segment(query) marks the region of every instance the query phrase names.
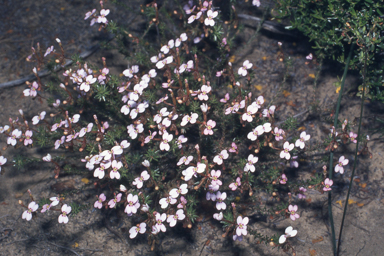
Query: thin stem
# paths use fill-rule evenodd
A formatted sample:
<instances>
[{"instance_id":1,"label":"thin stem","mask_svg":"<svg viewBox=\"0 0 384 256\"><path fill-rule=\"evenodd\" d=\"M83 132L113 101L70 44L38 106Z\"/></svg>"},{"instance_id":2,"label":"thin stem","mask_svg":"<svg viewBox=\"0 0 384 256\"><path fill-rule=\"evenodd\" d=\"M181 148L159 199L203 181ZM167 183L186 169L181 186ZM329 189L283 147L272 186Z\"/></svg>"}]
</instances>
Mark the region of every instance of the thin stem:
<instances>
[{"instance_id":1,"label":"thin stem","mask_svg":"<svg viewBox=\"0 0 384 256\"><path fill-rule=\"evenodd\" d=\"M353 52L354 44L352 44L351 47L345 67L342 80L341 87L337 104L334 122L334 126L336 130L336 128L338 120L338 116L340 107L341 99L343 92L345 80L349 65L351 57ZM329 191L328 196L328 213L329 215L332 234L332 242L334 255L337 255L336 238L334 226L334 223L332 211L332 195L331 191ZM329 174L329 179L333 179L333 153L332 148L330 153Z\"/></svg>"},{"instance_id":2,"label":"thin stem","mask_svg":"<svg viewBox=\"0 0 384 256\"><path fill-rule=\"evenodd\" d=\"M348 190L347 197L345 203L342 220L340 229L339 236L337 251L336 255L339 255L341 242L342 233L348 204L350 193L353 183L353 178L355 174L355 172L357 161L358 148L359 144L359 140L357 140L356 145L353 168L351 177ZM361 127L363 111L365 97L366 79L367 59L367 50L365 47L365 59L364 63L363 80L363 89L361 101L360 113L360 117L358 129L358 138L360 137L361 131Z\"/></svg>"}]
</instances>

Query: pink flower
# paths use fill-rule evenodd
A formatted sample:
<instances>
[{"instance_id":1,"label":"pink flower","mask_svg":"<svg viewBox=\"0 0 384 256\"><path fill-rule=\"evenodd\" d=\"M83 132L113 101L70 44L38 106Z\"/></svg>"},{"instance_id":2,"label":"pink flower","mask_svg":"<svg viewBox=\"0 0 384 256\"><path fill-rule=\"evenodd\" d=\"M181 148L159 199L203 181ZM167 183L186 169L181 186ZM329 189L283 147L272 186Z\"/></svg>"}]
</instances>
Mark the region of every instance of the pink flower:
<instances>
[{"instance_id":1,"label":"pink flower","mask_svg":"<svg viewBox=\"0 0 384 256\"><path fill-rule=\"evenodd\" d=\"M98 198L98 199L94 204L94 208L98 208L101 209L102 207L102 201L103 203L106 199L106 197L103 192Z\"/></svg>"},{"instance_id":2,"label":"pink flower","mask_svg":"<svg viewBox=\"0 0 384 256\"><path fill-rule=\"evenodd\" d=\"M281 183L279 184L286 184L287 180L287 178L285 174L282 174L281 179L279 182Z\"/></svg>"},{"instance_id":3,"label":"pink flower","mask_svg":"<svg viewBox=\"0 0 384 256\"><path fill-rule=\"evenodd\" d=\"M30 202L28 206L28 210L24 211L22 215L22 219L27 219L25 220L30 221L32 218L32 212L35 212L38 208L40 206L33 201L31 202Z\"/></svg>"},{"instance_id":4,"label":"pink flower","mask_svg":"<svg viewBox=\"0 0 384 256\"><path fill-rule=\"evenodd\" d=\"M145 138L144 143L149 143L157 134L157 133L155 130L153 133L150 131L149 130L150 135Z\"/></svg>"},{"instance_id":5,"label":"pink flower","mask_svg":"<svg viewBox=\"0 0 384 256\"><path fill-rule=\"evenodd\" d=\"M177 221L178 220L182 220L186 217L184 213L183 209L179 209L176 213L175 215L169 215L167 219L167 223L168 222L170 227L174 227L176 225Z\"/></svg>"},{"instance_id":6,"label":"pink flower","mask_svg":"<svg viewBox=\"0 0 384 256\"><path fill-rule=\"evenodd\" d=\"M216 185L221 186L222 184L222 183L218 178L220 177L221 173L221 171L220 170L214 171L216 170L211 170L211 179L212 179L211 183L214 187Z\"/></svg>"},{"instance_id":7,"label":"pink flower","mask_svg":"<svg viewBox=\"0 0 384 256\"><path fill-rule=\"evenodd\" d=\"M313 56L311 52L310 54L306 56L306 59L311 60L313 59Z\"/></svg>"},{"instance_id":8,"label":"pink flower","mask_svg":"<svg viewBox=\"0 0 384 256\"><path fill-rule=\"evenodd\" d=\"M177 165L179 166L183 164L187 165L193 160L193 156L187 156L189 157L184 156L178 161Z\"/></svg>"},{"instance_id":9,"label":"pink flower","mask_svg":"<svg viewBox=\"0 0 384 256\"><path fill-rule=\"evenodd\" d=\"M280 129L277 127L275 127L274 130L274 132L273 132L275 136L276 141L278 141L282 140L284 135L285 135L285 132L281 129Z\"/></svg>"},{"instance_id":10,"label":"pink flower","mask_svg":"<svg viewBox=\"0 0 384 256\"><path fill-rule=\"evenodd\" d=\"M149 176L148 171L143 171L141 174L141 176L137 178L135 178L134 182L133 180L133 185L137 186L138 190L139 189L143 186L143 180L148 180L150 178L150 174Z\"/></svg>"},{"instance_id":11,"label":"pink flower","mask_svg":"<svg viewBox=\"0 0 384 256\"><path fill-rule=\"evenodd\" d=\"M50 210L51 205L47 204L46 204L44 205L43 206L41 212L42 213L46 212L46 211Z\"/></svg>"},{"instance_id":12,"label":"pink flower","mask_svg":"<svg viewBox=\"0 0 384 256\"><path fill-rule=\"evenodd\" d=\"M328 178L326 178L324 182L324 186L323 191L328 191L332 190L331 187L333 185L333 181Z\"/></svg>"},{"instance_id":13,"label":"pink flower","mask_svg":"<svg viewBox=\"0 0 384 256\"><path fill-rule=\"evenodd\" d=\"M357 143L356 137L357 139L357 134L356 134L352 132L350 132L349 135L350 140L354 143Z\"/></svg>"},{"instance_id":14,"label":"pink flower","mask_svg":"<svg viewBox=\"0 0 384 256\"><path fill-rule=\"evenodd\" d=\"M289 215L290 213L290 217L294 222L294 220L299 218L300 216L300 215L296 213L298 209L298 206L297 205L291 206L293 205L289 205L288 207Z\"/></svg>"},{"instance_id":15,"label":"pink flower","mask_svg":"<svg viewBox=\"0 0 384 256\"><path fill-rule=\"evenodd\" d=\"M31 89L25 89L23 92L24 96L29 97L27 96L35 97L37 94L37 90L39 86L37 82L35 80L32 84Z\"/></svg>"},{"instance_id":16,"label":"pink flower","mask_svg":"<svg viewBox=\"0 0 384 256\"><path fill-rule=\"evenodd\" d=\"M233 143L232 141L231 149L230 147L229 152L234 153L238 152L237 151L237 146L234 141Z\"/></svg>"},{"instance_id":17,"label":"pink flower","mask_svg":"<svg viewBox=\"0 0 384 256\"><path fill-rule=\"evenodd\" d=\"M247 235L247 225L249 221L249 218L247 217L243 218L240 216L238 216L237 221L237 227L236 232L237 236Z\"/></svg>"},{"instance_id":18,"label":"pink flower","mask_svg":"<svg viewBox=\"0 0 384 256\"><path fill-rule=\"evenodd\" d=\"M109 69L107 68L103 68L103 70L102 70L100 75L98 77L98 81L101 82L105 80L106 79L106 75L109 73Z\"/></svg>"},{"instance_id":19,"label":"pink flower","mask_svg":"<svg viewBox=\"0 0 384 256\"><path fill-rule=\"evenodd\" d=\"M212 129L216 126L216 122L212 120L209 120L207 123L206 127L204 131L204 134L207 135L213 135L213 131Z\"/></svg>"},{"instance_id":20,"label":"pink flower","mask_svg":"<svg viewBox=\"0 0 384 256\"><path fill-rule=\"evenodd\" d=\"M339 159L339 161L335 167L335 172L340 172L342 175L344 172L344 168L342 167L346 165L350 162L349 161L347 158L346 160L344 156L341 156Z\"/></svg>"},{"instance_id":21,"label":"pink flower","mask_svg":"<svg viewBox=\"0 0 384 256\"><path fill-rule=\"evenodd\" d=\"M224 210L226 209L226 205L225 202L223 202L226 198L227 197L226 192L221 193L219 190L216 195L217 203L216 201L216 206L217 210Z\"/></svg>"},{"instance_id":22,"label":"pink flower","mask_svg":"<svg viewBox=\"0 0 384 256\"><path fill-rule=\"evenodd\" d=\"M268 118L274 115L274 113L276 108L273 104L269 109L265 109L262 111L263 117L268 117Z\"/></svg>"},{"instance_id":23,"label":"pink flower","mask_svg":"<svg viewBox=\"0 0 384 256\"><path fill-rule=\"evenodd\" d=\"M68 223L68 216L67 216L71 211L71 206L69 206L66 204L64 204L61 209L62 213L59 217L58 220L59 223L64 223L64 224Z\"/></svg>"},{"instance_id":24,"label":"pink flower","mask_svg":"<svg viewBox=\"0 0 384 256\"><path fill-rule=\"evenodd\" d=\"M214 157L213 162L218 163L216 164L221 165L223 163L223 159L227 159L229 155L228 154L227 150L222 150L220 154Z\"/></svg>"},{"instance_id":25,"label":"pink flower","mask_svg":"<svg viewBox=\"0 0 384 256\"><path fill-rule=\"evenodd\" d=\"M230 99L229 94L228 92L223 99L220 99L220 102L225 103Z\"/></svg>"},{"instance_id":26,"label":"pink flower","mask_svg":"<svg viewBox=\"0 0 384 256\"><path fill-rule=\"evenodd\" d=\"M177 144L179 149L183 148L182 147L182 143L188 142L186 141L188 140L184 135L180 135L177 140Z\"/></svg>"},{"instance_id":27,"label":"pink flower","mask_svg":"<svg viewBox=\"0 0 384 256\"><path fill-rule=\"evenodd\" d=\"M300 135L300 139L297 140L295 144L296 147L300 147L302 150L305 146L305 145L304 141L308 141L310 139L310 135L306 135L306 133L304 130Z\"/></svg>"},{"instance_id":28,"label":"pink flower","mask_svg":"<svg viewBox=\"0 0 384 256\"><path fill-rule=\"evenodd\" d=\"M283 158L287 158L285 159L289 160L291 156L289 152L290 151L294 148L294 143L290 144L288 143L290 142L286 141L283 146L284 150L280 152L280 157Z\"/></svg>"},{"instance_id":29,"label":"pink flower","mask_svg":"<svg viewBox=\"0 0 384 256\"><path fill-rule=\"evenodd\" d=\"M130 235L129 237L132 239L136 237L138 233L143 234L146 232L146 223L140 223L140 225L132 227L129 231Z\"/></svg>"},{"instance_id":30,"label":"pink flower","mask_svg":"<svg viewBox=\"0 0 384 256\"><path fill-rule=\"evenodd\" d=\"M116 204L117 203L121 201L122 193L120 193L116 196L115 194L115 198L110 200L108 203L108 204L110 208L114 208Z\"/></svg>"},{"instance_id":31,"label":"pink flower","mask_svg":"<svg viewBox=\"0 0 384 256\"><path fill-rule=\"evenodd\" d=\"M187 201L184 196L181 196L180 198L180 202L177 206L177 208L184 208L184 207L187 203Z\"/></svg>"},{"instance_id":32,"label":"pink flower","mask_svg":"<svg viewBox=\"0 0 384 256\"><path fill-rule=\"evenodd\" d=\"M24 145L26 146L33 143L32 139L31 139L33 132L29 130L28 129L25 133L25 137L26 137L24 140Z\"/></svg>"},{"instance_id":33,"label":"pink flower","mask_svg":"<svg viewBox=\"0 0 384 256\"><path fill-rule=\"evenodd\" d=\"M184 126L190 122L192 124L196 123L198 116L198 114L196 113L191 113L191 116L187 115L184 116L180 125L183 126Z\"/></svg>"},{"instance_id":34,"label":"pink flower","mask_svg":"<svg viewBox=\"0 0 384 256\"><path fill-rule=\"evenodd\" d=\"M164 224L161 222L164 222L166 219L166 214L164 213L160 215L160 213L156 213L155 218L156 216L156 222L155 227L157 230L157 232L162 231L162 232L166 232L166 228Z\"/></svg>"},{"instance_id":35,"label":"pink flower","mask_svg":"<svg viewBox=\"0 0 384 256\"><path fill-rule=\"evenodd\" d=\"M237 177L236 181L235 183L231 183L229 186L229 189L230 187L232 191L234 191L241 185L241 181L240 177Z\"/></svg>"},{"instance_id":36,"label":"pink flower","mask_svg":"<svg viewBox=\"0 0 384 256\"><path fill-rule=\"evenodd\" d=\"M206 195L206 200L209 201L209 200L216 201L216 194L214 192L218 191L219 187L219 185L216 185L210 184L208 187L209 190Z\"/></svg>"},{"instance_id":37,"label":"pink flower","mask_svg":"<svg viewBox=\"0 0 384 256\"><path fill-rule=\"evenodd\" d=\"M300 193L298 194L298 198L301 199L305 199L306 197L304 194L307 190L308 189L303 188L305 187L301 187L299 188L300 192L304 193L303 194Z\"/></svg>"},{"instance_id":38,"label":"pink flower","mask_svg":"<svg viewBox=\"0 0 384 256\"><path fill-rule=\"evenodd\" d=\"M136 195L129 194L127 197L127 203L126 207L124 211L125 212L129 215L134 214L136 213L138 208L140 207L140 203L138 201L138 196Z\"/></svg>"}]
</instances>

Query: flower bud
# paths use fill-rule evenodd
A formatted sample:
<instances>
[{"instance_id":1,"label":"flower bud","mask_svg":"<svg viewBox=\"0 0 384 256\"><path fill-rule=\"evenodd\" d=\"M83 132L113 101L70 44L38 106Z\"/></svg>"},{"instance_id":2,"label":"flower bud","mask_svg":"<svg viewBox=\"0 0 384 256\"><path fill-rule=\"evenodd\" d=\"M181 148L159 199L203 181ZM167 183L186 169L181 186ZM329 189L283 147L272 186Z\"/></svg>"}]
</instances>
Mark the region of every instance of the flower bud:
<instances>
[{"instance_id":1,"label":"flower bud","mask_svg":"<svg viewBox=\"0 0 384 256\"><path fill-rule=\"evenodd\" d=\"M277 194L278 193L274 192L273 191L272 196L276 197L274 196L277 196Z\"/></svg>"}]
</instances>

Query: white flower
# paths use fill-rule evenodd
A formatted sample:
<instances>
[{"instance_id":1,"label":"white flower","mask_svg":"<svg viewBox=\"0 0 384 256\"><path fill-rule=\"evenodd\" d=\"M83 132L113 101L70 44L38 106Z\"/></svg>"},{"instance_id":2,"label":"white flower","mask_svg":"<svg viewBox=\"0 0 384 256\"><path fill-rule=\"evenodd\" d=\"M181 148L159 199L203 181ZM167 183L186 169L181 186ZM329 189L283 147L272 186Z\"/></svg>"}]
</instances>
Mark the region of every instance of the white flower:
<instances>
[{"instance_id":1,"label":"white flower","mask_svg":"<svg viewBox=\"0 0 384 256\"><path fill-rule=\"evenodd\" d=\"M294 148L294 143L290 144L288 143L290 142L286 141L283 146L284 150L283 149L280 153L280 157L283 158L287 158L285 159L289 160L291 156L289 152L290 151Z\"/></svg>"},{"instance_id":2,"label":"white flower","mask_svg":"<svg viewBox=\"0 0 384 256\"><path fill-rule=\"evenodd\" d=\"M259 7L260 5L260 0L253 0L252 3L253 6L255 6Z\"/></svg>"},{"instance_id":3,"label":"white flower","mask_svg":"<svg viewBox=\"0 0 384 256\"><path fill-rule=\"evenodd\" d=\"M279 243L281 244L285 243L285 242L287 238L296 236L297 232L297 230L293 230L292 226L290 226L285 229L285 235L281 235L279 239Z\"/></svg>"},{"instance_id":4,"label":"white flower","mask_svg":"<svg viewBox=\"0 0 384 256\"><path fill-rule=\"evenodd\" d=\"M162 232L166 232L166 228L164 224L161 222L164 222L166 219L166 214L164 213L160 215L160 213L156 213L155 218L156 216L156 222L155 227L157 231L157 232L162 231Z\"/></svg>"},{"instance_id":5,"label":"white flower","mask_svg":"<svg viewBox=\"0 0 384 256\"><path fill-rule=\"evenodd\" d=\"M249 218L247 217L243 218L240 216L238 216L237 221L237 227L236 232L237 236L247 235L247 225L249 221Z\"/></svg>"},{"instance_id":6,"label":"white flower","mask_svg":"<svg viewBox=\"0 0 384 256\"><path fill-rule=\"evenodd\" d=\"M51 155L49 153L44 157L42 159L43 161L50 162L52 159Z\"/></svg>"},{"instance_id":7,"label":"white flower","mask_svg":"<svg viewBox=\"0 0 384 256\"><path fill-rule=\"evenodd\" d=\"M169 50L173 48L175 44L174 45L174 41L173 39L169 40L168 45L165 45L159 50L165 54L168 54Z\"/></svg>"},{"instance_id":8,"label":"white flower","mask_svg":"<svg viewBox=\"0 0 384 256\"><path fill-rule=\"evenodd\" d=\"M219 221L221 221L223 218L223 213L221 212L219 213L217 213L213 214L213 218Z\"/></svg>"},{"instance_id":9,"label":"white flower","mask_svg":"<svg viewBox=\"0 0 384 256\"><path fill-rule=\"evenodd\" d=\"M31 202L30 202L28 206L28 210L24 211L22 215L22 219L26 219L28 221L32 219L32 212L35 212L38 208L40 206L33 201Z\"/></svg>"},{"instance_id":10,"label":"white flower","mask_svg":"<svg viewBox=\"0 0 384 256\"><path fill-rule=\"evenodd\" d=\"M38 116L34 116L32 119L32 124L34 125L38 124L40 120L43 120L46 114L45 110L44 112L43 110Z\"/></svg>"},{"instance_id":11,"label":"white flower","mask_svg":"<svg viewBox=\"0 0 384 256\"><path fill-rule=\"evenodd\" d=\"M103 9L100 11L100 15L97 19L97 23L104 23L104 24L108 23L108 21L106 17L104 16L107 16L109 14L110 10L108 8L107 10Z\"/></svg>"},{"instance_id":12,"label":"white flower","mask_svg":"<svg viewBox=\"0 0 384 256\"><path fill-rule=\"evenodd\" d=\"M208 111L208 105L204 103L200 106L200 107L202 111L203 113L204 111L204 113Z\"/></svg>"},{"instance_id":13,"label":"white flower","mask_svg":"<svg viewBox=\"0 0 384 256\"><path fill-rule=\"evenodd\" d=\"M127 205L124 211L125 212L129 215L133 213L134 214L136 213L138 208L140 207L140 203L138 201L138 196L136 195L129 194L127 197Z\"/></svg>"},{"instance_id":14,"label":"white flower","mask_svg":"<svg viewBox=\"0 0 384 256\"><path fill-rule=\"evenodd\" d=\"M7 138L7 144L9 144L13 146L15 146L17 142L17 138L18 140L21 136L22 132L20 130L16 129L12 131L11 136Z\"/></svg>"},{"instance_id":15,"label":"white flower","mask_svg":"<svg viewBox=\"0 0 384 256\"><path fill-rule=\"evenodd\" d=\"M214 157L213 162L218 163L216 164L221 165L223 163L223 159L227 159L229 155L227 151L228 150L222 150L220 154Z\"/></svg>"},{"instance_id":16,"label":"white flower","mask_svg":"<svg viewBox=\"0 0 384 256\"><path fill-rule=\"evenodd\" d=\"M7 158L3 157L5 156L0 156L0 173L1 171L1 166L5 164L7 162Z\"/></svg>"},{"instance_id":17,"label":"white flower","mask_svg":"<svg viewBox=\"0 0 384 256\"><path fill-rule=\"evenodd\" d=\"M174 227L176 224L178 219L179 220L183 220L185 217L184 211L183 209L179 209L176 213L175 215L169 215L167 219L167 223L168 222L170 227Z\"/></svg>"},{"instance_id":18,"label":"white flower","mask_svg":"<svg viewBox=\"0 0 384 256\"><path fill-rule=\"evenodd\" d=\"M168 197L160 199L159 204L160 204L162 209L163 209L167 208L169 204L175 204L177 201L178 200L170 196L168 196Z\"/></svg>"},{"instance_id":19,"label":"white flower","mask_svg":"<svg viewBox=\"0 0 384 256\"><path fill-rule=\"evenodd\" d=\"M335 172L340 172L342 175L344 172L344 168L342 167L346 165L350 162L349 161L347 158L346 160L344 156L341 156L339 159L339 160L335 167Z\"/></svg>"},{"instance_id":20,"label":"white flower","mask_svg":"<svg viewBox=\"0 0 384 256\"><path fill-rule=\"evenodd\" d=\"M135 226L130 229L129 231L130 235L129 237L132 239L136 237L138 233L143 234L146 232L146 223L140 223L140 225L139 226Z\"/></svg>"},{"instance_id":21,"label":"white flower","mask_svg":"<svg viewBox=\"0 0 384 256\"><path fill-rule=\"evenodd\" d=\"M214 26L215 23L213 19L216 17L217 17L218 13L217 11L208 10L207 13L207 17L204 22L206 26Z\"/></svg>"},{"instance_id":22,"label":"white flower","mask_svg":"<svg viewBox=\"0 0 384 256\"><path fill-rule=\"evenodd\" d=\"M247 60L246 59L243 63L243 66L239 68L238 73L238 74L242 76L246 76L247 74L247 69L253 68L251 67L254 65Z\"/></svg>"},{"instance_id":23,"label":"white flower","mask_svg":"<svg viewBox=\"0 0 384 256\"><path fill-rule=\"evenodd\" d=\"M143 171L140 176L141 177L135 178L134 182L133 180L133 185L137 186L138 190L139 189L143 186L143 180L148 180L150 178L150 174L149 176L148 171Z\"/></svg>"},{"instance_id":24,"label":"white flower","mask_svg":"<svg viewBox=\"0 0 384 256\"><path fill-rule=\"evenodd\" d=\"M171 197L176 198L181 194L184 195L188 193L187 184L181 184L179 188L175 188L170 191L169 194Z\"/></svg>"},{"instance_id":25,"label":"white flower","mask_svg":"<svg viewBox=\"0 0 384 256\"><path fill-rule=\"evenodd\" d=\"M221 193L219 190L216 195L216 201L217 199L216 206L217 210L225 210L226 208L226 204L223 202L226 198L227 197L226 192Z\"/></svg>"},{"instance_id":26,"label":"white flower","mask_svg":"<svg viewBox=\"0 0 384 256\"><path fill-rule=\"evenodd\" d=\"M256 127L252 132L248 133L247 138L251 140L251 141L255 141L256 140L258 136L262 135L264 133L264 129L262 125L260 125Z\"/></svg>"},{"instance_id":27,"label":"white flower","mask_svg":"<svg viewBox=\"0 0 384 256\"><path fill-rule=\"evenodd\" d=\"M308 141L310 139L310 135L306 135L306 133L304 130L300 135L300 139L297 140L295 144L296 147L300 147L302 150L305 146L305 145L304 141Z\"/></svg>"},{"instance_id":28,"label":"white flower","mask_svg":"<svg viewBox=\"0 0 384 256\"><path fill-rule=\"evenodd\" d=\"M60 198L58 197L51 197L50 200L51 201L53 202L49 205L54 206L55 206L59 204L60 200Z\"/></svg>"},{"instance_id":29,"label":"white flower","mask_svg":"<svg viewBox=\"0 0 384 256\"><path fill-rule=\"evenodd\" d=\"M135 65L123 71L123 75L129 78L132 78L134 73L138 73L139 71L139 66L137 65Z\"/></svg>"},{"instance_id":30,"label":"white flower","mask_svg":"<svg viewBox=\"0 0 384 256\"><path fill-rule=\"evenodd\" d=\"M58 220L59 223L64 223L64 224L68 223L68 219L67 215L71 212L71 206L69 206L66 204L64 204L61 209L62 213L59 217Z\"/></svg>"},{"instance_id":31,"label":"white flower","mask_svg":"<svg viewBox=\"0 0 384 256\"><path fill-rule=\"evenodd\" d=\"M252 115L254 115L258 110L257 106L256 106L252 104L247 107L247 112L245 112L242 116L242 120L249 122L252 122L253 118Z\"/></svg>"},{"instance_id":32,"label":"white flower","mask_svg":"<svg viewBox=\"0 0 384 256\"><path fill-rule=\"evenodd\" d=\"M173 135L172 134L164 133L162 136L162 140L160 144L160 150L165 151L163 150L168 151L169 151L170 147L168 143L168 142L172 141L173 137Z\"/></svg>"},{"instance_id":33,"label":"white flower","mask_svg":"<svg viewBox=\"0 0 384 256\"><path fill-rule=\"evenodd\" d=\"M255 167L254 164L258 161L258 157L254 156L252 155L254 154L250 154L248 157L248 161L244 168L245 173L246 172L250 171L253 172L255 171Z\"/></svg>"},{"instance_id":34,"label":"white flower","mask_svg":"<svg viewBox=\"0 0 384 256\"><path fill-rule=\"evenodd\" d=\"M201 91L199 95L198 96L199 100L204 101L202 100L207 101L209 99L208 95L211 90L211 86L204 85L201 87Z\"/></svg>"}]
</instances>

